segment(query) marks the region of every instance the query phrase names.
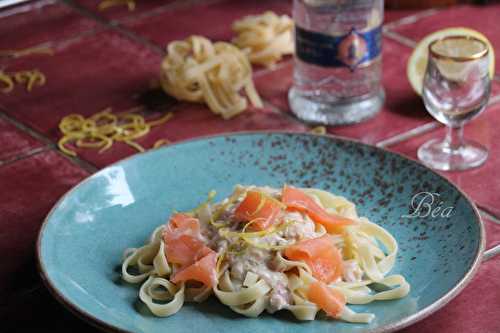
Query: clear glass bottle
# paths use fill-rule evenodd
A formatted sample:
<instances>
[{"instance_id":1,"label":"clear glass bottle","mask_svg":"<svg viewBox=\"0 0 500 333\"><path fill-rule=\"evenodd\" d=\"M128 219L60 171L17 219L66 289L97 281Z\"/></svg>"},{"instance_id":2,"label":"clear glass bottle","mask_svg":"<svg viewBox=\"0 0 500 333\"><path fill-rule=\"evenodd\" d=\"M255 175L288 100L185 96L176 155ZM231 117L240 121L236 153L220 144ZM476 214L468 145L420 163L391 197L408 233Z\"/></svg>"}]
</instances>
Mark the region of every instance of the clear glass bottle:
<instances>
[{"instance_id":1,"label":"clear glass bottle","mask_svg":"<svg viewBox=\"0 0 500 333\"><path fill-rule=\"evenodd\" d=\"M381 109L385 96L381 81L381 55L382 29L384 0L294 0L293 15L295 23L295 31L296 49L294 69L294 84L289 92L289 101L292 111L301 119L308 122L336 125L343 124L356 123L373 116Z\"/></svg>"}]
</instances>

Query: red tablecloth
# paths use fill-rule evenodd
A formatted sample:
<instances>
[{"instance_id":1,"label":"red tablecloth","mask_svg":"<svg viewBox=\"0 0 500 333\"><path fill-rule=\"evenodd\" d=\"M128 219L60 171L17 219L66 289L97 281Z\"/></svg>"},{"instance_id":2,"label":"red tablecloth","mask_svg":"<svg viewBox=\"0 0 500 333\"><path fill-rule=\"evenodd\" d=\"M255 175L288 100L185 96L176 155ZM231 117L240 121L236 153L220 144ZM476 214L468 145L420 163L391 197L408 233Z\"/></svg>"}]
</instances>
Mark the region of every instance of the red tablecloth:
<instances>
[{"instance_id":1,"label":"red tablecloth","mask_svg":"<svg viewBox=\"0 0 500 333\"><path fill-rule=\"evenodd\" d=\"M0 269L0 311L2 332L22 332L33 329L52 332L91 332L95 330L66 311L48 294L37 275L34 254L34 242L43 218L58 198L87 175L136 151L124 144L116 144L103 155L90 150L79 151L79 158L67 158L54 147L59 135L57 124L62 117L71 113L92 114L107 107L118 111L146 104L152 117L168 110L176 112L172 120L156 128L139 142L147 148L159 139L177 141L201 135L232 131L263 129L306 131L310 128L296 120L289 112L286 94L292 80L292 61L288 57L274 69L255 68L254 78L259 92L265 101L265 108L258 110L253 109L229 121L224 121L212 114L203 106L177 102L151 89L151 80L156 78L166 43L193 34L202 34L214 40L229 40L232 35L230 28L232 21L245 15L271 10L290 14L291 1L157 0L137 0L136 11L128 11L124 5L101 11L97 10L98 0L77 0L64 2L41 0L0 11L0 50L25 48L40 45L48 45L55 51L53 55L35 55L14 59L0 58L0 69L9 72L20 70L38 69L46 75L48 83L29 92L18 86L10 94L0 93L0 251L2 258ZM413 93L406 79L406 61L417 40L431 31L450 26L469 26L484 33L500 53L500 4L481 7L464 6L438 10L386 12L384 39L384 82L387 98L383 111L375 118L359 125L328 128L329 133L353 138L399 152L414 158L417 147L427 139L443 135L443 129L426 112L419 98ZM443 173L474 199L482 212L487 229L488 247L500 241L500 137L498 129L500 122L500 77L495 77L491 104L483 114L466 127L466 136L482 143L490 148L490 159L479 169L458 173ZM445 307L423 321L408 328L403 332L446 332L491 333L500 332L500 257L482 264L479 273L465 290Z\"/></svg>"}]
</instances>

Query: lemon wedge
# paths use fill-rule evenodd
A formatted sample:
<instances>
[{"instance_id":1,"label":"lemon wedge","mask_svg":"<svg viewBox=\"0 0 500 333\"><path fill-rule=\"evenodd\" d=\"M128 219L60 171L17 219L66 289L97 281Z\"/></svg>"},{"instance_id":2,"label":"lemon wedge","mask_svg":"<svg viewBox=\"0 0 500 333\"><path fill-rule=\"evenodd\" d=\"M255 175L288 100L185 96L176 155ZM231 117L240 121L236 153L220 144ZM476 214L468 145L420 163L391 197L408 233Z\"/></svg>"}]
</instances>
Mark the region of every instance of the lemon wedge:
<instances>
[{"instance_id":1,"label":"lemon wedge","mask_svg":"<svg viewBox=\"0 0 500 333\"><path fill-rule=\"evenodd\" d=\"M407 63L407 76L410 83L415 92L419 95L421 95L424 77L428 59L428 47L431 42L437 39L457 35L463 35L475 37L483 41L488 45L489 49L488 58L489 56L489 74L492 79L495 71L495 56L493 47L488 39L480 32L464 27L453 27L440 30L432 33L423 38L415 47Z\"/></svg>"}]
</instances>

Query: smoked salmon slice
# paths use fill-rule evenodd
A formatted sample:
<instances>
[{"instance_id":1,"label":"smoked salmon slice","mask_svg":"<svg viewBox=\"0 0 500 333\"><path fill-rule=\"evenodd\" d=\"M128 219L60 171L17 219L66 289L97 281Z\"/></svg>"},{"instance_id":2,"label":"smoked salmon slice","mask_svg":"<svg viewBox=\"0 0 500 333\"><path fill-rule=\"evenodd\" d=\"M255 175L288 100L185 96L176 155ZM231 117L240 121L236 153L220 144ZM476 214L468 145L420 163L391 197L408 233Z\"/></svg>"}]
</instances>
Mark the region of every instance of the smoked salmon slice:
<instances>
[{"instance_id":1,"label":"smoked salmon slice","mask_svg":"<svg viewBox=\"0 0 500 333\"><path fill-rule=\"evenodd\" d=\"M302 261L306 263L311 270L314 277L319 280L328 283L335 281L342 276L343 266L341 253L334 245L331 240L329 235L325 235L318 238L304 240L294 244L285 249L284 253L287 258L293 260Z\"/></svg>"},{"instance_id":2,"label":"smoked salmon slice","mask_svg":"<svg viewBox=\"0 0 500 333\"><path fill-rule=\"evenodd\" d=\"M167 226L167 229L170 229L170 232L182 233L185 234L186 232L194 236L198 235L200 231L200 227L198 219L184 213L175 213L170 217L170 222Z\"/></svg>"},{"instance_id":3,"label":"smoked salmon slice","mask_svg":"<svg viewBox=\"0 0 500 333\"><path fill-rule=\"evenodd\" d=\"M199 254L201 257L189 266L179 271L172 277L171 281L174 283L185 281L196 281L200 282L209 287L213 287L216 283L217 278L216 275L216 262L217 254L212 250L205 246Z\"/></svg>"},{"instance_id":4,"label":"smoked salmon slice","mask_svg":"<svg viewBox=\"0 0 500 333\"><path fill-rule=\"evenodd\" d=\"M339 291L328 287L325 283L317 281L312 283L309 287L307 295L308 300L314 303L324 311L330 316L336 318L341 314L345 306L346 302L346 297Z\"/></svg>"},{"instance_id":5,"label":"smoked salmon slice","mask_svg":"<svg viewBox=\"0 0 500 333\"><path fill-rule=\"evenodd\" d=\"M165 244L165 252L168 263L180 264L180 269L172 278L173 283L184 281L197 281L211 287L213 286L216 280L216 273L215 271L217 254L212 250L206 246L201 237L200 230L199 220L187 214L177 213L172 216L163 233L163 240Z\"/></svg>"},{"instance_id":6,"label":"smoked salmon slice","mask_svg":"<svg viewBox=\"0 0 500 333\"><path fill-rule=\"evenodd\" d=\"M329 213L314 201L312 198L302 191L293 187L285 185L282 192L282 202L286 205L289 210L296 210L305 213L315 222L323 225L329 233L342 233L344 226L355 224L354 220L335 214Z\"/></svg>"},{"instance_id":7,"label":"smoked salmon slice","mask_svg":"<svg viewBox=\"0 0 500 333\"><path fill-rule=\"evenodd\" d=\"M264 230L275 224L283 206L279 201L265 194L258 191L248 191L244 199L235 210L235 216L237 220L247 222L253 221L249 226L249 229L253 231L259 231Z\"/></svg>"},{"instance_id":8,"label":"smoked salmon slice","mask_svg":"<svg viewBox=\"0 0 500 333\"><path fill-rule=\"evenodd\" d=\"M172 216L162 235L165 245L165 254L168 262L178 264L183 267L193 264L201 250L205 247L205 243L201 240L199 220L191 216L181 213L177 213Z\"/></svg>"}]
</instances>

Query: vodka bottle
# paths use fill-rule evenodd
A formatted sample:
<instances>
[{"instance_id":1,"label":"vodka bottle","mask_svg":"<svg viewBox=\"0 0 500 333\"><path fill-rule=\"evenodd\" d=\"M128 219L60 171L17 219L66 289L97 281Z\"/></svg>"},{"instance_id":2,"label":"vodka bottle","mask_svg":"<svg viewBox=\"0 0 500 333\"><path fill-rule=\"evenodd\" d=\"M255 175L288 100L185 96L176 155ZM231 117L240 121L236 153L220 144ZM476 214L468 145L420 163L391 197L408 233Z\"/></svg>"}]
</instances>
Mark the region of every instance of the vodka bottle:
<instances>
[{"instance_id":1,"label":"vodka bottle","mask_svg":"<svg viewBox=\"0 0 500 333\"><path fill-rule=\"evenodd\" d=\"M291 110L304 121L327 124L341 124L356 123L373 116L381 109L384 99L384 92L381 82L381 51L383 11L383 0L294 0L293 13L295 24L295 32L296 50L294 68L294 84L288 94Z\"/></svg>"}]
</instances>

